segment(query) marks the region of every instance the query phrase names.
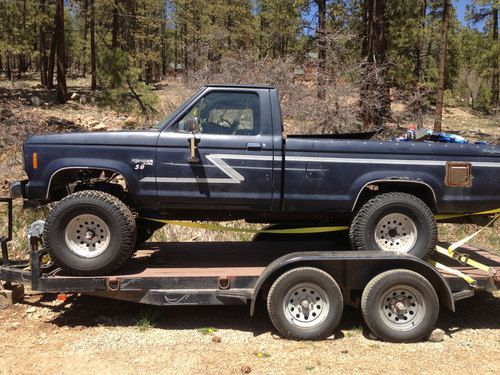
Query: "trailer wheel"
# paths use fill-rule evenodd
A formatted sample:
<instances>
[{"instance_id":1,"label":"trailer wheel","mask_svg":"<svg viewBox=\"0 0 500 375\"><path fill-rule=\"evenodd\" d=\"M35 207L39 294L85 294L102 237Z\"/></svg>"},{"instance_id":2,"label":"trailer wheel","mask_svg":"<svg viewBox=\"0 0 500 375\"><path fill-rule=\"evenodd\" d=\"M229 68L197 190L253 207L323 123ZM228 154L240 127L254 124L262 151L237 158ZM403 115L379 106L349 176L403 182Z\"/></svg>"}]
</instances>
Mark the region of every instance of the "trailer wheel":
<instances>
[{"instance_id":1,"label":"trailer wheel","mask_svg":"<svg viewBox=\"0 0 500 375\"><path fill-rule=\"evenodd\" d=\"M297 340L319 340L331 336L338 325L342 315L343 307L343 298L339 287L335 281L327 272L314 268L304 267L290 270L279 277L272 286L267 297L267 307L270 318L274 326L284 337Z\"/></svg>"},{"instance_id":2,"label":"trailer wheel","mask_svg":"<svg viewBox=\"0 0 500 375\"><path fill-rule=\"evenodd\" d=\"M107 193L89 190L71 194L58 202L48 215L44 230L44 246L57 264L66 271L72 274L87 275L97 275L112 272L128 260L135 249L136 233L135 219L127 206L117 198Z\"/></svg>"},{"instance_id":3,"label":"trailer wheel","mask_svg":"<svg viewBox=\"0 0 500 375\"><path fill-rule=\"evenodd\" d=\"M140 219L136 219L137 234L136 241L136 247L144 243L150 239L157 230L161 229L164 225L163 223L145 220Z\"/></svg>"},{"instance_id":4,"label":"trailer wheel","mask_svg":"<svg viewBox=\"0 0 500 375\"><path fill-rule=\"evenodd\" d=\"M383 251L391 251L407 253L423 258L435 249L437 238L437 226L432 212L424 202L415 196L404 193L385 193L370 200L359 210L352 223L350 229L350 238L353 249L364 251L378 250Z\"/></svg>"},{"instance_id":5,"label":"trailer wheel","mask_svg":"<svg viewBox=\"0 0 500 375\"><path fill-rule=\"evenodd\" d=\"M384 340L392 342L413 342L418 341L430 334L437 320L439 312L439 300L433 287L422 275L412 271L399 269L388 271L378 275L369 282L362 293L361 307L364 319L370 329L378 336Z\"/></svg>"}]
</instances>

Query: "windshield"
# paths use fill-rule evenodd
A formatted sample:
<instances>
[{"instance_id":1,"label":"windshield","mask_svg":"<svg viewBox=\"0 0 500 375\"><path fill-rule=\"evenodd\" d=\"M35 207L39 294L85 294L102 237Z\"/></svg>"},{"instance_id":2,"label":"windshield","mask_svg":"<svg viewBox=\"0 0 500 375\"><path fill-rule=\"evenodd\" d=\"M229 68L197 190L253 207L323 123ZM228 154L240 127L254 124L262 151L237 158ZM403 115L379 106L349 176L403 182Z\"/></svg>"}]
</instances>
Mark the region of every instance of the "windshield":
<instances>
[{"instance_id":1,"label":"windshield","mask_svg":"<svg viewBox=\"0 0 500 375\"><path fill-rule=\"evenodd\" d=\"M170 122L174 118L185 108L187 104L191 101L197 96L198 96L203 89L203 88L199 90L193 95L186 100L180 105L171 113L157 124L152 127L152 129L160 129Z\"/></svg>"}]
</instances>

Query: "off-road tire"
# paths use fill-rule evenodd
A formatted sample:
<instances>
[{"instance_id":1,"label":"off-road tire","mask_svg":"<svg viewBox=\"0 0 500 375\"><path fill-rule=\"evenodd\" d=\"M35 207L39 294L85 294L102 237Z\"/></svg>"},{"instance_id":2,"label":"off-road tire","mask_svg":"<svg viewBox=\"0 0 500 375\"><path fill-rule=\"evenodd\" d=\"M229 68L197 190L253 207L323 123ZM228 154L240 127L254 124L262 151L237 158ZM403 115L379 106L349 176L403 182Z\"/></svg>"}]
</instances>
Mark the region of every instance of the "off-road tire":
<instances>
[{"instance_id":1,"label":"off-road tire","mask_svg":"<svg viewBox=\"0 0 500 375\"><path fill-rule=\"evenodd\" d=\"M366 286L362 294L361 303L361 309L365 322L374 334L385 341L396 342L417 342L427 337L433 329L437 320L439 312L439 302L438 297L432 285L421 275L413 271L402 269L397 269L384 272L372 279ZM396 327L398 322L391 322L392 317L388 317L386 313L391 310L385 297L389 293L388 299L393 298L392 290L396 295L399 288L403 290L418 291L422 306L413 307L414 311L406 313L407 321L400 320L401 324L406 324L406 327ZM407 302L419 299L412 296ZM406 297L410 296L407 291ZM417 317L419 313L423 315Z\"/></svg>"},{"instance_id":2,"label":"off-road tire","mask_svg":"<svg viewBox=\"0 0 500 375\"><path fill-rule=\"evenodd\" d=\"M68 273L78 275L100 275L112 272L124 264L131 256L135 250L136 234L136 222L129 208L117 198L107 193L99 191L88 190L71 194L59 201L49 213L46 222L43 235L44 245L58 266ZM82 257L70 250L65 239L66 227L74 218L86 214L95 215L106 223L109 229L110 241L103 253L95 257L89 258Z\"/></svg>"},{"instance_id":3,"label":"off-road tire","mask_svg":"<svg viewBox=\"0 0 500 375\"><path fill-rule=\"evenodd\" d=\"M280 334L287 338L297 340L320 340L331 336L338 325L342 316L343 306L343 300L341 291L338 285L332 277L326 272L316 268L308 267L300 267L286 272L275 281L269 291L267 298L267 308L271 321ZM294 287L302 283L310 283L315 284L323 289L327 296L329 305L328 315L317 325L313 327L299 327L290 322L285 314L283 305L287 300L288 292Z\"/></svg>"},{"instance_id":4,"label":"off-road tire","mask_svg":"<svg viewBox=\"0 0 500 375\"><path fill-rule=\"evenodd\" d=\"M376 227L380 220L386 215L395 213L403 214L410 218L414 223L417 230L415 245L406 252L416 256L422 258L434 251L437 240L437 225L433 214L429 207L420 199L410 194L404 193L386 193L377 196L365 203L357 213L351 224L349 234L351 245L354 250L363 251L375 251L382 250L377 244L375 240L375 233Z\"/></svg>"}]
</instances>

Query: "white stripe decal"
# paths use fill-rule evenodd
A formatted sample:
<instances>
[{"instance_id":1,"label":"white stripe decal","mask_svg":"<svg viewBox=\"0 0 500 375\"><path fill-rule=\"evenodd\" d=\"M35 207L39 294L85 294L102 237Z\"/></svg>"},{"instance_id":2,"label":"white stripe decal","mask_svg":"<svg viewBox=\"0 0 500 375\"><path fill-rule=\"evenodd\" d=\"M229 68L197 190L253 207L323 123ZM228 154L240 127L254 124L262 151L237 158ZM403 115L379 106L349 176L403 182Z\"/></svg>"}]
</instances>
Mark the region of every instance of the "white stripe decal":
<instances>
[{"instance_id":1,"label":"white stripe decal","mask_svg":"<svg viewBox=\"0 0 500 375\"><path fill-rule=\"evenodd\" d=\"M409 164L413 165L442 166L446 165L447 161L429 160L392 159L379 159L357 158L340 158L318 157L287 156L286 155L285 161L319 162L332 163L341 163L364 164L378 164L401 165L405 165ZM494 162L471 162L472 166L481 167L487 167L500 168L500 163Z\"/></svg>"},{"instance_id":2,"label":"white stripe decal","mask_svg":"<svg viewBox=\"0 0 500 375\"><path fill-rule=\"evenodd\" d=\"M188 178L166 177L147 177L140 180L142 182L173 183L199 183L210 184L214 183L223 184L239 184L246 179L232 167L227 164L227 163L221 159L244 160L249 160L272 161L274 156L270 155L269 156L263 155L247 155L225 154L210 154L205 157L215 166L226 175L229 177L227 178Z\"/></svg>"},{"instance_id":3,"label":"white stripe decal","mask_svg":"<svg viewBox=\"0 0 500 375\"><path fill-rule=\"evenodd\" d=\"M205 167L216 167L225 174L229 178L188 178L166 177L147 177L140 180L140 182L149 183L153 182L164 183L204 183L209 184L213 183L232 184L239 184L245 180L243 176L235 170L236 168L249 169L269 169L260 167L241 167L228 165L223 159L230 160L246 160L269 161L273 161L273 156L269 155L251 155L229 154L210 154L205 157L214 164ZM447 161L431 160L390 159L382 159L326 157L285 156L285 161L290 162L313 162L336 163L359 164L374 164L397 165L413 165L436 166L445 166ZM500 168L500 163L494 162L471 162L472 166L479 167L485 167ZM286 170L302 170L297 168L286 168Z\"/></svg>"}]
</instances>

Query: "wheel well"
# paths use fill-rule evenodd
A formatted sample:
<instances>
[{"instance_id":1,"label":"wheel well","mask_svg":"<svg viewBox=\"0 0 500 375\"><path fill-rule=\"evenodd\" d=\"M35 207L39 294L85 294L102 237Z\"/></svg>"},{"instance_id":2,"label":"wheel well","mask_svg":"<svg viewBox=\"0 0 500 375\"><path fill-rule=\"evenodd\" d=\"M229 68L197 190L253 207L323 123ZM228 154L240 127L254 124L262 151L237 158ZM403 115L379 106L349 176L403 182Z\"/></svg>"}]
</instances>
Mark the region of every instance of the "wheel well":
<instances>
[{"instance_id":1,"label":"wheel well","mask_svg":"<svg viewBox=\"0 0 500 375\"><path fill-rule=\"evenodd\" d=\"M126 203L127 203L130 197L127 181L121 174L113 170L96 168L66 168L57 171L50 177L46 196L49 201L54 201L59 200L74 192L85 190L96 190L108 192Z\"/></svg>"},{"instance_id":2,"label":"wheel well","mask_svg":"<svg viewBox=\"0 0 500 375\"><path fill-rule=\"evenodd\" d=\"M437 209L436 204L436 198L434 192L430 186L425 183L418 181L412 181L376 181L366 184L360 191L353 207L353 212L356 212L360 208L368 201L378 195L386 193L397 192L405 193L413 195L417 197L427 204L430 209L435 213Z\"/></svg>"}]
</instances>

